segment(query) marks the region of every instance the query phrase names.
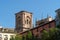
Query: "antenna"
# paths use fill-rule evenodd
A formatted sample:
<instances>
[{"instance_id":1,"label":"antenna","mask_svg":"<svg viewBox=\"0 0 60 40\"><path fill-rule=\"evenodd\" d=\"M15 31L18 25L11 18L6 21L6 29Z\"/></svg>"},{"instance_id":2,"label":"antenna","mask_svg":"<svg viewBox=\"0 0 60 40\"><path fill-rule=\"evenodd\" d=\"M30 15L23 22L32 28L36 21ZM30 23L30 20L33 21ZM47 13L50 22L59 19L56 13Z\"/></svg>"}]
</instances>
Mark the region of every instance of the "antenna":
<instances>
[{"instance_id":1,"label":"antenna","mask_svg":"<svg viewBox=\"0 0 60 40\"><path fill-rule=\"evenodd\" d=\"M43 19L43 12L41 15L41 19Z\"/></svg>"},{"instance_id":2,"label":"antenna","mask_svg":"<svg viewBox=\"0 0 60 40\"><path fill-rule=\"evenodd\" d=\"M49 15L47 12L47 17L48 19Z\"/></svg>"},{"instance_id":3,"label":"antenna","mask_svg":"<svg viewBox=\"0 0 60 40\"><path fill-rule=\"evenodd\" d=\"M38 20L39 19L35 18L35 25L36 27L36 23Z\"/></svg>"}]
</instances>

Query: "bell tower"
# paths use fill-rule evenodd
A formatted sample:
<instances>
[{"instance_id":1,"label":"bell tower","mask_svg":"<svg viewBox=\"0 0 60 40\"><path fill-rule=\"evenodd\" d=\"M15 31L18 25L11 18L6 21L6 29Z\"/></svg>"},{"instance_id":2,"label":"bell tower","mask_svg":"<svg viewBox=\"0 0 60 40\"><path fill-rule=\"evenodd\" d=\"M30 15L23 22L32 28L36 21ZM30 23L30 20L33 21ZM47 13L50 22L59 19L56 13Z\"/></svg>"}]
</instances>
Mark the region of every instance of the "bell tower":
<instances>
[{"instance_id":1,"label":"bell tower","mask_svg":"<svg viewBox=\"0 0 60 40\"><path fill-rule=\"evenodd\" d=\"M32 28L32 13L25 11L21 11L17 13L16 12L15 18L16 16L16 25L15 30L18 32L26 31Z\"/></svg>"}]
</instances>

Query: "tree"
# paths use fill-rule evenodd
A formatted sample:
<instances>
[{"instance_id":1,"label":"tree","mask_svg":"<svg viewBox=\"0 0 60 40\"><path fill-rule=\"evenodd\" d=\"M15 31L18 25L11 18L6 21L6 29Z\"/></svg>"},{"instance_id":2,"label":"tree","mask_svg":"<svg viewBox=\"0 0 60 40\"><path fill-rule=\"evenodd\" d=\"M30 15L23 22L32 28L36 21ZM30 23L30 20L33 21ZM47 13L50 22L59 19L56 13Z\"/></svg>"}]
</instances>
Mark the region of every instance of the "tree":
<instances>
[{"instance_id":1,"label":"tree","mask_svg":"<svg viewBox=\"0 0 60 40\"><path fill-rule=\"evenodd\" d=\"M22 35L16 35L15 37L11 37L11 39L9 40L22 40Z\"/></svg>"},{"instance_id":2,"label":"tree","mask_svg":"<svg viewBox=\"0 0 60 40\"><path fill-rule=\"evenodd\" d=\"M57 40L57 36L58 38L57 33L59 33L57 28L50 28L49 33L49 40Z\"/></svg>"},{"instance_id":3,"label":"tree","mask_svg":"<svg viewBox=\"0 0 60 40\"><path fill-rule=\"evenodd\" d=\"M50 28L49 31L43 30L41 35L41 39L39 39L35 36L32 35L31 31L29 31L27 35L22 35L24 36L20 35L16 35L14 39L12 36L11 40L60 40L60 29L56 28Z\"/></svg>"},{"instance_id":4,"label":"tree","mask_svg":"<svg viewBox=\"0 0 60 40\"><path fill-rule=\"evenodd\" d=\"M49 38L49 33L45 30L44 29L41 35L43 36L41 36L41 40L47 40L48 36Z\"/></svg>"},{"instance_id":5,"label":"tree","mask_svg":"<svg viewBox=\"0 0 60 40\"><path fill-rule=\"evenodd\" d=\"M16 35L15 40L22 40L22 35Z\"/></svg>"},{"instance_id":6,"label":"tree","mask_svg":"<svg viewBox=\"0 0 60 40\"><path fill-rule=\"evenodd\" d=\"M10 37L12 38L9 40L15 40L14 37Z\"/></svg>"},{"instance_id":7,"label":"tree","mask_svg":"<svg viewBox=\"0 0 60 40\"><path fill-rule=\"evenodd\" d=\"M60 25L58 23L57 28L59 28L60 30Z\"/></svg>"},{"instance_id":8,"label":"tree","mask_svg":"<svg viewBox=\"0 0 60 40\"><path fill-rule=\"evenodd\" d=\"M31 31L29 31L27 37L28 35L28 39L32 39L32 35Z\"/></svg>"},{"instance_id":9,"label":"tree","mask_svg":"<svg viewBox=\"0 0 60 40\"><path fill-rule=\"evenodd\" d=\"M41 40L60 40L60 29L56 28L50 28L48 33L46 30L43 30L42 34L41 38L42 36Z\"/></svg>"}]
</instances>

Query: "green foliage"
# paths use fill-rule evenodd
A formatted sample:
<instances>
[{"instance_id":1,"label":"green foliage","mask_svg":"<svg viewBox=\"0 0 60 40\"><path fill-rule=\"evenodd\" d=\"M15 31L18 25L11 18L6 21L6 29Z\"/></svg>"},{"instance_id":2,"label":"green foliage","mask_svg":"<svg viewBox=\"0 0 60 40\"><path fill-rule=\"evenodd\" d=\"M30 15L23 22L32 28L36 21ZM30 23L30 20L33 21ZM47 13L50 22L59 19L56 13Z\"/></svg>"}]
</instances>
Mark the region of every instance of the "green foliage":
<instances>
[{"instance_id":1,"label":"green foliage","mask_svg":"<svg viewBox=\"0 0 60 40\"><path fill-rule=\"evenodd\" d=\"M60 40L60 30L57 28L51 28L50 27L49 32L43 31L41 40Z\"/></svg>"},{"instance_id":2,"label":"green foliage","mask_svg":"<svg viewBox=\"0 0 60 40\"><path fill-rule=\"evenodd\" d=\"M43 36L41 36L41 40L47 40L48 36L49 38L49 33L45 30L44 29L41 35Z\"/></svg>"},{"instance_id":3,"label":"green foliage","mask_svg":"<svg viewBox=\"0 0 60 40\"><path fill-rule=\"evenodd\" d=\"M22 40L22 35L16 35L16 36L11 38L10 40Z\"/></svg>"},{"instance_id":4,"label":"green foliage","mask_svg":"<svg viewBox=\"0 0 60 40\"><path fill-rule=\"evenodd\" d=\"M10 37L12 38L9 40L15 40L14 37Z\"/></svg>"},{"instance_id":5,"label":"green foliage","mask_svg":"<svg viewBox=\"0 0 60 40\"><path fill-rule=\"evenodd\" d=\"M41 32L41 37L38 38L32 35L31 31L29 31L27 35L22 35L24 36L20 35L16 35L16 37L14 39L12 36L11 40L60 40L60 29L56 28L50 28L49 31L43 30L42 34Z\"/></svg>"},{"instance_id":6,"label":"green foliage","mask_svg":"<svg viewBox=\"0 0 60 40\"><path fill-rule=\"evenodd\" d=\"M60 25L55 26L60 29Z\"/></svg>"},{"instance_id":7,"label":"green foliage","mask_svg":"<svg viewBox=\"0 0 60 40\"><path fill-rule=\"evenodd\" d=\"M29 39L32 39L32 34L30 30L27 35Z\"/></svg>"},{"instance_id":8,"label":"green foliage","mask_svg":"<svg viewBox=\"0 0 60 40\"><path fill-rule=\"evenodd\" d=\"M22 40L22 36L20 35L16 35L15 40Z\"/></svg>"},{"instance_id":9,"label":"green foliage","mask_svg":"<svg viewBox=\"0 0 60 40\"><path fill-rule=\"evenodd\" d=\"M25 34L23 37L23 40L26 40L27 38Z\"/></svg>"}]
</instances>

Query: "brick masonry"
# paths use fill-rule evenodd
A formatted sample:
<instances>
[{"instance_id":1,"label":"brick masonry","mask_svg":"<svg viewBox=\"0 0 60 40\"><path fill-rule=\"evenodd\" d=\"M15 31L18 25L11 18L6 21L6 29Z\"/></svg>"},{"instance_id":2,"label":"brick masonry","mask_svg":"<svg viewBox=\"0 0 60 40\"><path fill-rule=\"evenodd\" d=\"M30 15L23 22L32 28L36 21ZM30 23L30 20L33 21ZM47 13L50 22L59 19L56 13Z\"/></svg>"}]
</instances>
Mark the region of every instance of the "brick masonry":
<instances>
[{"instance_id":1,"label":"brick masonry","mask_svg":"<svg viewBox=\"0 0 60 40\"><path fill-rule=\"evenodd\" d=\"M29 30L24 32L22 32L19 34L26 35L27 35L28 31L31 31L32 35L37 36L41 35L42 31L45 30L49 31L49 28L55 28L56 25L55 20L53 20L49 22L39 26Z\"/></svg>"}]
</instances>

